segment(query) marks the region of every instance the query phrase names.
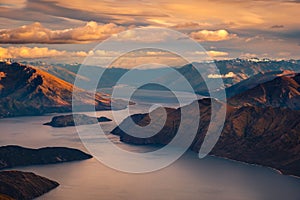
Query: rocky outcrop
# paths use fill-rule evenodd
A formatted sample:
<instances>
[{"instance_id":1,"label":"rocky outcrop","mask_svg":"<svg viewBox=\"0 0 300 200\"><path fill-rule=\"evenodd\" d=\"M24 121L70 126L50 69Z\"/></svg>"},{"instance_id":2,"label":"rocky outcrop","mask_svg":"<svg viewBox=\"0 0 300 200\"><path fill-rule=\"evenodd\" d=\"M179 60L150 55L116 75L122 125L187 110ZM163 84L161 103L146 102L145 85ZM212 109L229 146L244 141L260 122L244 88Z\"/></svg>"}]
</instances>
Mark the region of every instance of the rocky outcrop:
<instances>
[{"instance_id":1,"label":"rocky outcrop","mask_svg":"<svg viewBox=\"0 0 300 200\"><path fill-rule=\"evenodd\" d=\"M60 185L56 182L40 176L34 174L34 173L15 171L1 171L0 174L0 199L3 200L13 200L11 199L20 200L28 200L33 199L42 195L59 186Z\"/></svg>"},{"instance_id":2,"label":"rocky outcrop","mask_svg":"<svg viewBox=\"0 0 300 200\"><path fill-rule=\"evenodd\" d=\"M92 158L92 156L81 151L80 150L62 147L49 147L37 149L33 149L16 146L4 146L0 148L0 169L10 168L19 166L38 165L51 164L74 161L83 160Z\"/></svg>"},{"instance_id":3,"label":"rocky outcrop","mask_svg":"<svg viewBox=\"0 0 300 200\"><path fill-rule=\"evenodd\" d=\"M48 125L54 127L62 127L75 126L75 121L77 126L82 125L95 124L99 122L106 122L113 121L110 119L105 117L101 117L97 118L88 116L83 114L74 114L72 115L65 115L57 116L53 117L51 121L47 123L43 124L46 125Z\"/></svg>"},{"instance_id":4,"label":"rocky outcrop","mask_svg":"<svg viewBox=\"0 0 300 200\"><path fill-rule=\"evenodd\" d=\"M300 176L300 111L295 111L288 109L267 107L247 106L239 108L219 103L222 106L227 106L227 113L225 125L220 138L211 153L213 155L224 157L231 159L275 168L286 174L290 174ZM164 126L160 132L153 136L148 138L139 138L131 136L124 132L118 127L113 130L112 133L120 136L120 140L127 143L143 145L146 144L153 144L164 145L169 143L176 134L180 123L180 112L182 108L176 109L167 108L167 120ZM198 152L202 144L207 131L211 116L211 112L210 99L205 99L198 102L193 102L199 104L200 113L201 121L200 119L197 135L190 147L193 151ZM141 126L145 126L150 123L159 123L160 117L154 110L150 118L149 114L140 114L131 116L136 123ZM188 105L185 109L189 112L194 112ZM126 127L132 134L135 128ZM128 119L125 119L121 125L125 127ZM135 134L143 136L144 133L135 133Z\"/></svg>"}]
</instances>

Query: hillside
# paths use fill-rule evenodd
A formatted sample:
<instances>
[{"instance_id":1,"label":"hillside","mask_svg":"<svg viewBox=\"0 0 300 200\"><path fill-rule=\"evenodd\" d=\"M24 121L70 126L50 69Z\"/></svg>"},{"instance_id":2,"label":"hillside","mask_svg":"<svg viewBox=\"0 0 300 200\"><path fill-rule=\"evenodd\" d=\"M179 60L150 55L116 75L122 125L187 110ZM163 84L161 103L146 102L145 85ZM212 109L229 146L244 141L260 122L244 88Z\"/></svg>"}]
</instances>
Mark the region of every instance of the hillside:
<instances>
[{"instance_id":1,"label":"hillside","mask_svg":"<svg viewBox=\"0 0 300 200\"><path fill-rule=\"evenodd\" d=\"M300 110L300 74L288 74L290 75L280 76L275 78L275 79L259 84L256 86L230 98L228 101L231 105L235 106L252 105L256 105L262 107L269 106L276 107L289 108L295 110Z\"/></svg>"},{"instance_id":2,"label":"hillside","mask_svg":"<svg viewBox=\"0 0 300 200\"><path fill-rule=\"evenodd\" d=\"M11 63L0 62L0 117L7 117L27 115L39 115L44 113L59 112L70 112L72 105L72 96L73 88L77 94L74 103L84 110L87 105L94 105L97 110L109 110L111 101L107 95L98 92L95 97L90 93L78 88L74 88L73 85L56 77L36 68L16 63L9 64ZM121 109L123 106L119 105Z\"/></svg>"},{"instance_id":3,"label":"hillside","mask_svg":"<svg viewBox=\"0 0 300 200\"><path fill-rule=\"evenodd\" d=\"M28 200L33 199L42 195L59 186L60 185L56 182L43 177L37 175L33 173L16 171L1 171L0 174L0 199L3 200L13 200L11 199L20 200Z\"/></svg>"},{"instance_id":4,"label":"hillside","mask_svg":"<svg viewBox=\"0 0 300 200\"><path fill-rule=\"evenodd\" d=\"M295 73L294 71L286 70L284 71L278 71L264 72L266 73L259 72L259 73L252 76L233 85L227 88L226 89L227 98L230 98L237 95L242 93L255 87L259 85L260 84L267 83L265 82L271 81L278 77L286 76L291 75L295 75Z\"/></svg>"},{"instance_id":5,"label":"hillside","mask_svg":"<svg viewBox=\"0 0 300 200\"><path fill-rule=\"evenodd\" d=\"M211 153L213 155L229 158L235 160L262 165L278 169L284 173L300 176L300 137L299 133L300 127L300 111L294 111L287 109L280 108L249 106L238 108L227 105L227 116L224 128L218 142ZM120 136L120 140L127 143L143 145L150 144L167 145L176 134L180 123L180 115L181 108L177 109L173 109L167 108L168 115L166 124L161 131L152 137L146 138L136 138L125 133L117 127L111 132ZM198 152L201 146L209 124L211 115L209 99L203 99L198 102L201 113L198 132L196 137L191 147L193 151ZM149 114L132 115L133 120L142 127L149 123ZM152 123L159 124L160 117L159 112L154 111L151 113L152 119ZM184 109L193 114L194 111L187 105ZM127 119L122 122L122 126L126 127ZM130 133L134 133L134 129L127 127ZM138 135L149 134L149 133L139 132ZM221 107L226 105L218 103ZM185 127L189 124L183 124Z\"/></svg>"}]
</instances>

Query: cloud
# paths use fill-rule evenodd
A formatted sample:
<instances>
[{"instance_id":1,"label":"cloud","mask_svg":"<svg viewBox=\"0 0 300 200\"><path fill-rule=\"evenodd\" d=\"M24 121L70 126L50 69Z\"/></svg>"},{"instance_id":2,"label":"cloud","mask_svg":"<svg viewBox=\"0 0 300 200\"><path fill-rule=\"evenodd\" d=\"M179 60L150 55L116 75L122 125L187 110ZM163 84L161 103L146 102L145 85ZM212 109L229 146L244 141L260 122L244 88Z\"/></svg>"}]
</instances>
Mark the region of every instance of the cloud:
<instances>
[{"instance_id":1,"label":"cloud","mask_svg":"<svg viewBox=\"0 0 300 200\"><path fill-rule=\"evenodd\" d=\"M136 29L131 29L126 31L119 34L114 34L112 37L113 41L130 42L152 43L163 42L161 41L166 41L169 39L179 39L178 36L178 34L169 32L170 31L165 31L161 29L157 28L157 29L149 27L142 27L144 28Z\"/></svg>"},{"instance_id":2,"label":"cloud","mask_svg":"<svg viewBox=\"0 0 300 200\"><path fill-rule=\"evenodd\" d=\"M172 28L181 30L184 29L199 29L201 27L208 27L212 26L211 24L206 22L206 23L190 22L182 22L184 23L180 23L170 27Z\"/></svg>"},{"instance_id":3,"label":"cloud","mask_svg":"<svg viewBox=\"0 0 300 200\"><path fill-rule=\"evenodd\" d=\"M221 78L233 78L237 75L235 74L236 73L230 72L226 74L210 74L209 73L208 78L214 79Z\"/></svg>"},{"instance_id":4,"label":"cloud","mask_svg":"<svg viewBox=\"0 0 300 200\"><path fill-rule=\"evenodd\" d=\"M4 48L0 47L0 57L3 58L37 58L52 57L61 56L65 54L65 51L51 50L45 47L41 48L35 47L31 48L27 47L12 47Z\"/></svg>"},{"instance_id":5,"label":"cloud","mask_svg":"<svg viewBox=\"0 0 300 200\"><path fill-rule=\"evenodd\" d=\"M245 37L245 42L248 42L246 43L251 42L257 40L264 40L265 38L264 37L260 35L257 35L252 37L246 38Z\"/></svg>"},{"instance_id":6,"label":"cloud","mask_svg":"<svg viewBox=\"0 0 300 200\"><path fill-rule=\"evenodd\" d=\"M97 50L95 51L91 51L87 54L89 54L89 56L100 57L116 57L121 55L122 53L118 51L102 50Z\"/></svg>"},{"instance_id":7,"label":"cloud","mask_svg":"<svg viewBox=\"0 0 300 200\"><path fill-rule=\"evenodd\" d=\"M93 21L86 23L86 25L81 27L59 30L51 30L44 27L41 23L37 22L29 25L25 25L17 28L0 30L0 43L4 44L5 43L17 44L36 43L51 44L74 43L87 43L95 41L100 41L105 39L114 34L124 30L125 28L112 23L106 24L99 24Z\"/></svg>"},{"instance_id":8,"label":"cloud","mask_svg":"<svg viewBox=\"0 0 300 200\"><path fill-rule=\"evenodd\" d=\"M97 21L95 22L121 24L125 26L136 25L149 25L148 18L150 17L154 18L157 17L162 18L167 16L164 12L157 12L157 9L150 7L152 6L146 5L141 1L116 2L112 1L75 0L71 2L60 0L51 1L41 0L1 0L0 7L0 17L17 20L33 22L37 20L37 15L40 22L48 22L53 23L61 28L65 28L69 20L78 22ZM7 5L1 5L2 1L8 2ZM54 21L61 21L64 23L57 23ZM22 1L26 2L24 4L20 3ZM17 3L10 3L15 2Z\"/></svg>"},{"instance_id":9,"label":"cloud","mask_svg":"<svg viewBox=\"0 0 300 200\"><path fill-rule=\"evenodd\" d=\"M15 47L11 46L6 48L0 46L0 60L8 59L21 60L38 60L60 62L71 61L72 63L77 62L82 62L85 57L89 56L87 61L89 65L102 66L107 66L111 64L111 58L118 57L112 64L112 66L130 68L142 65L149 63L153 63L154 57L156 62L161 63L166 65L175 66L182 60L172 54L167 52L147 50L142 50L130 52L124 55L120 51L99 50L84 52L86 51L68 51L62 50L50 49L46 47L25 47L27 46Z\"/></svg>"},{"instance_id":10,"label":"cloud","mask_svg":"<svg viewBox=\"0 0 300 200\"><path fill-rule=\"evenodd\" d=\"M0 5L1 7L12 8L21 8L25 7L26 3L26 0L1 0Z\"/></svg>"},{"instance_id":11,"label":"cloud","mask_svg":"<svg viewBox=\"0 0 300 200\"><path fill-rule=\"evenodd\" d=\"M196 40L201 42L204 41L219 41L228 40L237 37L237 35L235 34L231 34L227 32L228 31L222 29L222 30L211 31L207 30L202 30L190 33L190 37L191 37Z\"/></svg>"},{"instance_id":12,"label":"cloud","mask_svg":"<svg viewBox=\"0 0 300 200\"><path fill-rule=\"evenodd\" d=\"M230 55L226 52L216 51L208 51L208 55L212 57L222 57Z\"/></svg>"},{"instance_id":13,"label":"cloud","mask_svg":"<svg viewBox=\"0 0 300 200\"><path fill-rule=\"evenodd\" d=\"M170 52L160 51L148 51L147 50L146 55L151 56L169 56L173 54L168 53Z\"/></svg>"},{"instance_id":14,"label":"cloud","mask_svg":"<svg viewBox=\"0 0 300 200\"><path fill-rule=\"evenodd\" d=\"M202 55L202 56L206 54L207 54L211 57L222 57L230 55L226 52L219 51L215 51L211 50L213 51L201 52L196 51L194 54L198 55Z\"/></svg>"},{"instance_id":15,"label":"cloud","mask_svg":"<svg viewBox=\"0 0 300 200\"><path fill-rule=\"evenodd\" d=\"M20 58L25 59L47 58L72 56L83 57L87 55L86 53L82 51L73 52L54 50L56 49L50 49L46 47L33 47L33 48L22 46L24 47L10 47L6 48L0 47L0 58L3 59L7 58L20 59Z\"/></svg>"}]
</instances>

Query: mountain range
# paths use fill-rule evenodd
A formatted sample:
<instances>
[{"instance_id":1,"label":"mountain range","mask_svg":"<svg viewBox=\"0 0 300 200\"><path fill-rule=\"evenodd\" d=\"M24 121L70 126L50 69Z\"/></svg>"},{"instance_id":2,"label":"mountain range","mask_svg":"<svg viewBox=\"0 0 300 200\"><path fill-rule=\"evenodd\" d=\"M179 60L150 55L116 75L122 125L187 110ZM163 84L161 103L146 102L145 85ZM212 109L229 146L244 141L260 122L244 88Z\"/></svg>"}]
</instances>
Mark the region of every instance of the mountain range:
<instances>
[{"instance_id":1,"label":"mountain range","mask_svg":"<svg viewBox=\"0 0 300 200\"><path fill-rule=\"evenodd\" d=\"M300 62L295 60L286 60L278 61L265 59L261 60L257 59L234 59L232 60L223 60L214 62L215 66L219 69L219 73L223 80L225 88L228 88L242 81L257 75L265 76L270 76L271 73L278 74L288 71L299 72L300 68ZM207 76L206 81L212 83L215 81L217 72L209 70L211 63L194 63L172 68L181 74L189 81L195 92L201 95L208 95L207 87L202 76ZM121 77L130 70L129 69L123 68L105 68L93 66L83 66L86 71L86 76L77 76L78 79L84 82L90 83L99 82L98 87L99 89L108 88L115 86L120 77ZM81 65L77 64L72 65L68 64L58 64L52 65L38 62L36 63L30 63L38 68L56 76L65 81L73 84L76 78L76 75ZM171 73L165 68L155 68L151 69L135 69L132 71L141 71L149 76L154 77L153 82L163 83L165 85L177 85L179 91L184 91L186 88L180 88L183 80L179 79ZM143 76L136 76L132 82L128 83L130 86L134 87L138 85L144 80ZM104 72L100 82L97 77L93 77L93 75L99 73L99 71ZM146 88L157 90L157 86L153 85ZM202 69L201 76L195 68L195 67ZM221 88L214 88L217 90Z\"/></svg>"}]
</instances>

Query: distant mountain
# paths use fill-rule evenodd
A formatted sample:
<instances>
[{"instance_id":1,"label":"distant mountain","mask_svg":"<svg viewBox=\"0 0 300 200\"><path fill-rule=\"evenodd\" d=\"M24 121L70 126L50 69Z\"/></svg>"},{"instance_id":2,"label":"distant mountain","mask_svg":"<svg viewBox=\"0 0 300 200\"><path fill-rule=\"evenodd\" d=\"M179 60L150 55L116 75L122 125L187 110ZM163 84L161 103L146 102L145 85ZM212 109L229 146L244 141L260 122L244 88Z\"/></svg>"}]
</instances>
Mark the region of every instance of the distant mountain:
<instances>
[{"instance_id":1,"label":"distant mountain","mask_svg":"<svg viewBox=\"0 0 300 200\"><path fill-rule=\"evenodd\" d=\"M223 77L225 88L232 86L255 75L284 71L288 70L293 71L300 71L300 62L295 60L279 61L264 59L258 59L239 59L215 61L215 64ZM210 71L210 63L194 63L192 64L188 64L184 66L173 68L180 73L187 79L198 94L204 95L208 95L206 84L201 76L212 77L207 79L211 83L215 82L214 75L218 72ZM98 83L98 77L94 77L96 80L89 80L92 76L100 71L105 71L97 88L112 88L120 78L130 70L123 68L108 68L108 69L92 66L86 66L85 68L87 76L78 76L79 79L88 83ZM73 84L80 66L79 64L73 65L64 64L50 65L38 63L31 63L38 67L68 82ZM179 91L186 91L184 87L180 88L184 80L178 78L164 68L156 68L154 69L134 69L137 70L143 71L147 74L154 77L154 82L160 82L171 86L175 84ZM143 76L137 76L128 84L134 87L143 81ZM205 69L201 75L200 75L193 65L201 65L201 69ZM156 85L151 85L145 88L148 89L157 90L163 90ZM216 91L221 88L215 88Z\"/></svg>"},{"instance_id":2,"label":"distant mountain","mask_svg":"<svg viewBox=\"0 0 300 200\"><path fill-rule=\"evenodd\" d=\"M80 66L78 65L55 65L57 66L49 65L41 65L37 66L34 66L53 75L69 83L73 84L77 75L77 71L78 71ZM85 77L80 77L78 76L79 79L83 81L89 81L89 79Z\"/></svg>"},{"instance_id":3,"label":"distant mountain","mask_svg":"<svg viewBox=\"0 0 300 200\"><path fill-rule=\"evenodd\" d=\"M60 185L56 182L43 177L37 175L33 173L16 171L1 171L0 174L0 199L3 200L30 200L40 196L59 186Z\"/></svg>"},{"instance_id":4,"label":"distant mountain","mask_svg":"<svg viewBox=\"0 0 300 200\"><path fill-rule=\"evenodd\" d=\"M300 176L300 137L299 133L300 127L300 111L294 111L289 109L279 108L251 106L245 106L240 108L231 106L216 102L220 106L227 106L227 116L224 128L218 142L210 154L253 164L257 164L270 167L277 169L286 174ZM117 127L111 133L120 136L120 140L127 143L143 145L148 144L152 144L165 145L169 143L176 134L180 123L181 115L181 108L175 109L167 108L167 121L161 131L152 137L143 138L144 135L150 134L145 131L137 133L134 132L134 127L127 127L128 118L122 122L121 126L125 127L131 134L134 133L141 136L138 138L127 134ZM198 132L196 137L190 148L197 153L201 146L211 120L211 99L204 99L194 103L199 104L199 108L201 112ZM144 127L150 122L156 124L160 124L160 113L155 110L151 114L151 120L148 114L137 114L130 117L139 125ZM190 117L195 114L190 105L183 108L186 112L191 112ZM183 126L189 126L189 124L183 124ZM190 121L195 119L186 119Z\"/></svg>"},{"instance_id":5,"label":"distant mountain","mask_svg":"<svg viewBox=\"0 0 300 200\"><path fill-rule=\"evenodd\" d=\"M215 61L215 63L219 70L221 74L226 74L230 72L232 72L236 75L232 78L232 83L231 85L228 81L228 86L235 84L241 81L249 78L257 74L261 73L263 74L271 72L277 72L289 70L292 71L299 72L300 68L300 64L299 61L293 60L283 60L279 61L266 59L259 59L255 58L253 59L241 59L225 60ZM225 84L227 84L226 81Z\"/></svg>"},{"instance_id":6,"label":"distant mountain","mask_svg":"<svg viewBox=\"0 0 300 200\"><path fill-rule=\"evenodd\" d=\"M99 84L99 89L100 87L104 88L108 88L113 87L120 77L128 71L128 69L118 68L109 68L107 69L99 67L91 66L86 66L85 69L85 76L81 76L77 75L77 73L82 65L75 65L62 64L58 65L47 65L37 66L38 68L43 70L63 80L72 84L73 84L76 78L87 83L97 83L99 78L100 77L94 75L100 72L104 72L104 74Z\"/></svg>"},{"instance_id":7,"label":"distant mountain","mask_svg":"<svg viewBox=\"0 0 300 200\"><path fill-rule=\"evenodd\" d=\"M123 68L114 68L116 67L109 68L105 68L97 66L92 66L70 65L66 64L48 65L45 64L41 65L37 65L40 63L32 63L38 68L43 70L72 84L73 84L76 78L86 83L91 85L96 84L99 89L106 88L111 88L116 85L116 84L123 75L129 71L129 69ZM132 71L142 71L150 76L155 76L159 77L166 73L167 70L164 67L159 69L135 69ZM136 86L144 80L144 76L135 76L133 81L129 83L132 86ZM80 67L84 68L84 73L81 75L77 75L78 70L79 72ZM100 77L94 75L102 73L101 79L99 80ZM95 88L90 88L93 89Z\"/></svg>"},{"instance_id":8,"label":"distant mountain","mask_svg":"<svg viewBox=\"0 0 300 200\"><path fill-rule=\"evenodd\" d=\"M0 117L7 117L27 115L39 115L44 113L59 112L70 112L72 105L72 96L73 88L76 93L75 104L84 110L87 105L95 105L96 110L109 110L111 103L109 96L98 92L95 97L90 93L82 89L73 87L73 85L41 70L33 67L17 63L12 63L0 62ZM121 104L119 108L125 108Z\"/></svg>"},{"instance_id":9,"label":"distant mountain","mask_svg":"<svg viewBox=\"0 0 300 200\"><path fill-rule=\"evenodd\" d=\"M262 107L270 106L275 107L289 108L295 110L300 110L300 74L290 73L286 73L276 77L269 81L262 83L258 83L262 81L257 81L258 85L250 89L244 91L228 99L228 101L231 105L235 106L252 105L256 105ZM233 86L232 91L238 92L241 87ZM248 84L244 84L251 88L252 83ZM263 80L270 78L268 77L262 76Z\"/></svg>"},{"instance_id":10,"label":"distant mountain","mask_svg":"<svg viewBox=\"0 0 300 200\"><path fill-rule=\"evenodd\" d=\"M294 71L286 70L284 71L278 71L264 72L266 73L259 72L259 73L252 76L233 85L227 88L226 89L227 98L230 98L234 96L242 93L259 85L269 81L273 80L278 77L292 75L296 74L295 73Z\"/></svg>"},{"instance_id":11,"label":"distant mountain","mask_svg":"<svg viewBox=\"0 0 300 200\"><path fill-rule=\"evenodd\" d=\"M92 156L81 151L76 149L61 147L49 147L38 149L34 149L26 148L18 146L2 146L0 149L0 170L3 169L21 166L36 165L51 164L74 161L83 160L92 158Z\"/></svg>"}]
</instances>

